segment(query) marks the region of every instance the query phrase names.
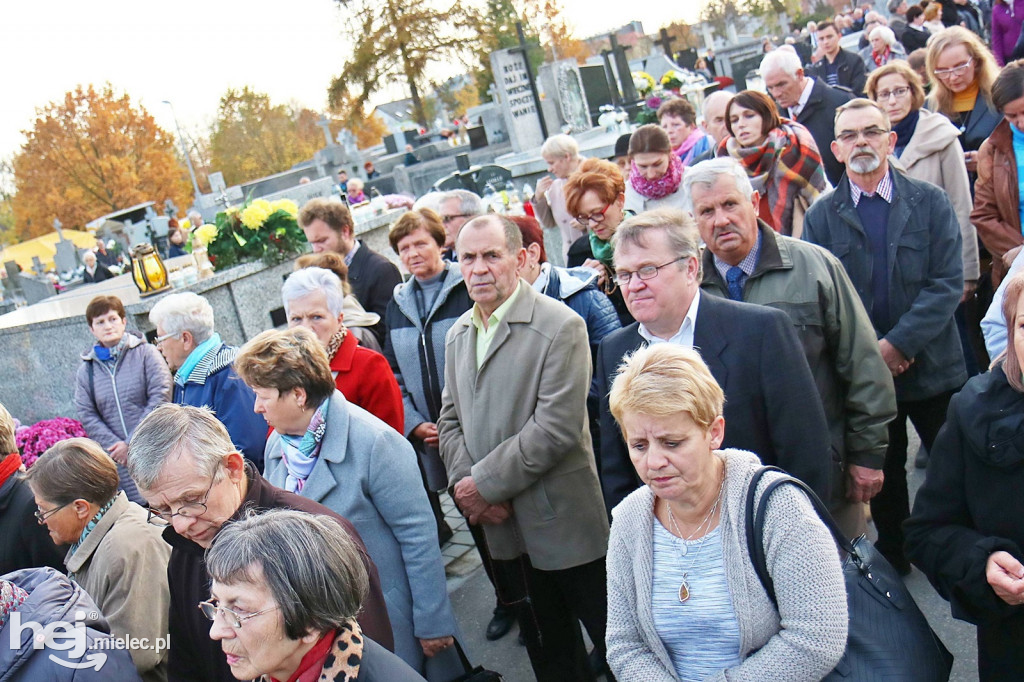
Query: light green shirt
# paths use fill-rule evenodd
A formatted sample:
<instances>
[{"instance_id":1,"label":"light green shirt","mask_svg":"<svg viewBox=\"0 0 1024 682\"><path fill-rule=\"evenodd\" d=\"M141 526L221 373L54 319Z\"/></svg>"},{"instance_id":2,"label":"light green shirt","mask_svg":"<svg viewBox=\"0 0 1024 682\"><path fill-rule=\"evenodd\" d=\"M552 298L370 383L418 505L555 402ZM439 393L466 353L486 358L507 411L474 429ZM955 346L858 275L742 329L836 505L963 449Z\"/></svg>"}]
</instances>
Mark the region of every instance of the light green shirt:
<instances>
[{"instance_id":1,"label":"light green shirt","mask_svg":"<svg viewBox=\"0 0 1024 682\"><path fill-rule=\"evenodd\" d=\"M522 285L521 279L514 292L490 316L487 322L487 326L485 330L478 303L474 304L472 320L477 332L476 349L476 364L478 371L481 366L500 323L513 302L519 295Z\"/></svg>"}]
</instances>

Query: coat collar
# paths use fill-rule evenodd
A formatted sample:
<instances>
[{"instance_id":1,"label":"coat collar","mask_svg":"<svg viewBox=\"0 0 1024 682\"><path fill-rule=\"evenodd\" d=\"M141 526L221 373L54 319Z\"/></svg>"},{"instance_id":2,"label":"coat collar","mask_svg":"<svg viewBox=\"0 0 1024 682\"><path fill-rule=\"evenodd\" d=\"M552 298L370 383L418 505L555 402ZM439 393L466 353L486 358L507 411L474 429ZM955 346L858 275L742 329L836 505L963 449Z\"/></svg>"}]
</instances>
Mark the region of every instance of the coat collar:
<instances>
[{"instance_id":1,"label":"coat collar","mask_svg":"<svg viewBox=\"0 0 1024 682\"><path fill-rule=\"evenodd\" d=\"M750 278L754 279L769 271L785 269L791 269L793 266L788 247L776 232L761 219L757 219L761 240L761 245L758 259ZM702 285L715 286L727 292L727 287L714 261L714 255L709 249L705 249L702 258L702 266L703 272Z\"/></svg>"},{"instance_id":2,"label":"coat collar","mask_svg":"<svg viewBox=\"0 0 1024 682\"><path fill-rule=\"evenodd\" d=\"M65 559L65 566L71 574L78 573L85 564L91 557L113 525L129 508L130 503L123 491L119 491L111 508L102 516L97 524L73 554L69 551L68 555Z\"/></svg>"},{"instance_id":3,"label":"coat collar","mask_svg":"<svg viewBox=\"0 0 1024 682\"><path fill-rule=\"evenodd\" d=\"M422 329L422 326L416 304L414 291L415 281L414 277L404 283L397 285L394 292L393 299L398 308L406 318L410 320L417 329ZM460 269L456 263L447 262L446 267L446 273L442 282L441 288L427 317L428 322L456 288L464 284Z\"/></svg>"},{"instance_id":4,"label":"coat collar","mask_svg":"<svg viewBox=\"0 0 1024 682\"><path fill-rule=\"evenodd\" d=\"M302 490L302 496L321 503L339 483L329 465L342 462L346 459L351 415L349 405L341 392L336 390L329 399L326 426L319 457Z\"/></svg>"}]
</instances>

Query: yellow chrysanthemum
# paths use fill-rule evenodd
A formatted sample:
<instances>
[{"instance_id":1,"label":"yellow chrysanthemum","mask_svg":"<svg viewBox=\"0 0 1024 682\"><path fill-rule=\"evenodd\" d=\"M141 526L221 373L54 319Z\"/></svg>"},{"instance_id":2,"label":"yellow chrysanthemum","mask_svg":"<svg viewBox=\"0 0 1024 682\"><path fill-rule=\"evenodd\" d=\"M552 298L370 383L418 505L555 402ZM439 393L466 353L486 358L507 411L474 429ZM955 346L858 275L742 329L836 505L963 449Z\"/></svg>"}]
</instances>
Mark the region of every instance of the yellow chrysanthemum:
<instances>
[{"instance_id":1,"label":"yellow chrysanthemum","mask_svg":"<svg viewBox=\"0 0 1024 682\"><path fill-rule=\"evenodd\" d=\"M241 212L240 218L243 225L250 230L258 230L273 211L271 210L270 203L264 200L255 200Z\"/></svg>"},{"instance_id":2,"label":"yellow chrysanthemum","mask_svg":"<svg viewBox=\"0 0 1024 682\"><path fill-rule=\"evenodd\" d=\"M193 234L193 239L198 241L203 246L208 246L216 237L218 233L218 229L216 225L207 223L196 229Z\"/></svg>"},{"instance_id":3,"label":"yellow chrysanthemum","mask_svg":"<svg viewBox=\"0 0 1024 682\"><path fill-rule=\"evenodd\" d=\"M293 217L297 217L298 209L297 203L289 199L280 199L270 203L272 211L273 213L281 209Z\"/></svg>"}]
</instances>

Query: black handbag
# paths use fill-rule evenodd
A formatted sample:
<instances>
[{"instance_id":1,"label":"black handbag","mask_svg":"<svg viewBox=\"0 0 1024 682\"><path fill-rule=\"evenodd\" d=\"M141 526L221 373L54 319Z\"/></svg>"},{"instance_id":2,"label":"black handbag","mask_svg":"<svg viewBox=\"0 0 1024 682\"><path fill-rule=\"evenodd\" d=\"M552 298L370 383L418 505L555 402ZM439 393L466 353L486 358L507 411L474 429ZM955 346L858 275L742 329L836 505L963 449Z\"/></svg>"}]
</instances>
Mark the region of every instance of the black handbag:
<instances>
[{"instance_id":1,"label":"black handbag","mask_svg":"<svg viewBox=\"0 0 1024 682\"><path fill-rule=\"evenodd\" d=\"M848 639L844 655L833 671L823 679L835 681L913 680L917 682L947 681L954 658L931 628L897 572L864 535L851 542L844 536L820 499L806 484L787 475L768 483L754 510L755 491L763 475L769 471L784 472L776 467L766 466L757 471L750 482L746 497L745 514L748 550L755 570L769 597L777 607L773 581L767 570L763 541L763 529L767 504L772 492L781 485L794 485L805 492L822 521L832 534L840 550L848 603L849 619Z\"/></svg>"},{"instance_id":2,"label":"black handbag","mask_svg":"<svg viewBox=\"0 0 1024 682\"><path fill-rule=\"evenodd\" d=\"M503 682L504 679L502 675L496 672L488 670L481 666L474 667L469 660L457 638L455 638L454 647L463 666L465 674L454 679L452 682Z\"/></svg>"}]
</instances>

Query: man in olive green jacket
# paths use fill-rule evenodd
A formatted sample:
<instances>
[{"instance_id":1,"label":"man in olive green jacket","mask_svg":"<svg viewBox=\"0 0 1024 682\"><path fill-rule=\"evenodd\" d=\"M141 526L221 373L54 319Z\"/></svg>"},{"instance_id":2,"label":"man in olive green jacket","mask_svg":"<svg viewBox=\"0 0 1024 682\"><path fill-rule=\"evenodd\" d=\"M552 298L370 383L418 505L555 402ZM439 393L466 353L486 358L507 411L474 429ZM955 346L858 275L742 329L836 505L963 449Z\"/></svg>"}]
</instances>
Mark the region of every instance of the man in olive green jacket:
<instances>
[{"instance_id":1,"label":"man in olive green jacket","mask_svg":"<svg viewBox=\"0 0 1024 682\"><path fill-rule=\"evenodd\" d=\"M881 490L888 437L887 426L897 413L893 380L880 353L875 331L857 292L838 259L821 247L777 234L756 216L760 199L742 167L732 159L724 157L696 165L687 171L683 181L704 242L702 290L708 293L778 308L790 316L802 345L826 412L835 460L842 465L833 482L833 499L826 501L844 532L853 538L866 528L862 505Z\"/></svg>"}]
</instances>

